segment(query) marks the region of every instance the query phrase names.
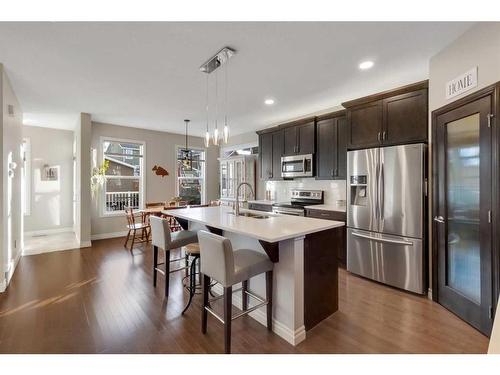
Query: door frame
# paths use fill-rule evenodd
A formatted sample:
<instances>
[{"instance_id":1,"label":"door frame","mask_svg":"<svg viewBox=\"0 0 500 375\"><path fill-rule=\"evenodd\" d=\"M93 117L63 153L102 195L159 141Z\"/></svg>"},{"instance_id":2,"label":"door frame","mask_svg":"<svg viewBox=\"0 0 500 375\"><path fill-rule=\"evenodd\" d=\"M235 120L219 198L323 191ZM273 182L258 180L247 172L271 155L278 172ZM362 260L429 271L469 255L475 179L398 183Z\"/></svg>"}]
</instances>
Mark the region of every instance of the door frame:
<instances>
[{"instance_id":1,"label":"door frame","mask_svg":"<svg viewBox=\"0 0 500 375\"><path fill-rule=\"evenodd\" d=\"M500 81L478 91L459 99L436 110L432 111L432 147L431 151L432 161L432 198L431 217L432 239L431 243L432 251L432 300L439 303L439 294L438 253L439 239L437 235L437 223L432 219L439 213L439 207L436 203L438 200L439 183L438 176L438 154L435 146L437 137L438 127L437 120L440 115L487 96L491 96L491 106L493 117L491 124L491 189L492 193L491 198L492 215L491 222L492 228L497 228L500 223L500 194L499 190L500 184L500 161L498 160L500 155L500 133L498 117L500 110L499 94L500 88ZM498 295L500 291L500 256L499 252L500 244L500 235L498 231L492 230L491 243L491 259L492 267L491 271L492 281L492 310L493 317L498 303Z\"/></svg>"}]
</instances>

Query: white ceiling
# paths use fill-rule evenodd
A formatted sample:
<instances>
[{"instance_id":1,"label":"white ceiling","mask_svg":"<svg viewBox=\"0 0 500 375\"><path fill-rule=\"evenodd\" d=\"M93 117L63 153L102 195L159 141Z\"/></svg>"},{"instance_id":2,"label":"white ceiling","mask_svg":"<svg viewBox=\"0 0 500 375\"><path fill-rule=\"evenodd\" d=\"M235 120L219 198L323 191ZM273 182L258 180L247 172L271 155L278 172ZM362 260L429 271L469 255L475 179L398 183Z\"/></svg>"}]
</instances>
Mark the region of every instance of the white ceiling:
<instances>
[{"instance_id":1,"label":"white ceiling","mask_svg":"<svg viewBox=\"0 0 500 375\"><path fill-rule=\"evenodd\" d=\"M343 101L427 78L429 59L473 24L445 22L388 23L359 22L287 23L254 22L250 23L186 23L164 22L160 23L0 23L0 60L4 65L25 114L25 124L72 129L79 112L90 112L93 120L143 128L182 133L184 117L192 120L191 133L202 135L205 130L205 107L206 75L198 70L201 64L224 46L230 46L238 51L229 64L229 114L231 134L238 134L266 127L290 119L336 107ZM376 64L370 71L359 71L358 63L367 59L373 60ZM210 77L212 109L215 92L213 73ZM271 108L262 102L270 96L277 102ZM224 76L220 73L218 87L222 89Z\"/></svg>"}]
</instances>

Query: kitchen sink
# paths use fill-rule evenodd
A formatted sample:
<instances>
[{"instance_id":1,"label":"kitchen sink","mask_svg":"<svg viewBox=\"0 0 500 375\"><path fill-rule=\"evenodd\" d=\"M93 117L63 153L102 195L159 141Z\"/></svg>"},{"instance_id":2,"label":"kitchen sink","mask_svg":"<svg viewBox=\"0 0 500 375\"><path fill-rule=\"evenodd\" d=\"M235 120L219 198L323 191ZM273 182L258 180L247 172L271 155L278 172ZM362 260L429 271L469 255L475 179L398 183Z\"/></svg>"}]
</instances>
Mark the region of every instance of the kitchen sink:
<instances>
[{"instance_id":1,"label":"kitchen sink","mask_svg":"<svg viewBox=\"0 0 500 375\"><path fill-rule=\"evenodd\" d=\"M266 219L270 217L265 215L248 212L242 212L244 213L240 213L239 216L250 217L250 218L259 219ZM227 214L235 215L235 213L234 212L230 212Z\"/></svg>"}]
</instances>

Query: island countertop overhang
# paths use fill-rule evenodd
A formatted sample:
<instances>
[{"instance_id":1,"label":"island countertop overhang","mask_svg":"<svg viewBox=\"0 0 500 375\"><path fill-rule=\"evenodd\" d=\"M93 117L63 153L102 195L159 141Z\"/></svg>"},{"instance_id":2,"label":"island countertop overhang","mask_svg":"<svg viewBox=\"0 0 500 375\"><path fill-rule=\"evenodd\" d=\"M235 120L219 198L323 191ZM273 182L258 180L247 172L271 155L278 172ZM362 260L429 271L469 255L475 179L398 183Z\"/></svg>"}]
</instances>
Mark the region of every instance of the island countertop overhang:
<instances>
[{"instance_id":1,"label":"island countertop overhang","mask_svg":"<svg viewBox=\"0 0 500 375\"><path fill-rule=\"evenodd\" d=\"M173 216L178 218L246 236L271 243L282 241L303 236L310 234L344 226L344 222L286 215L276 215L265 212L253 211L245 210L248 212L254 212L270 217L263 219L233 215L231 207L217 206L215 207L196 207L163 211L164 214Z\"/></svg>"}]
</instances>

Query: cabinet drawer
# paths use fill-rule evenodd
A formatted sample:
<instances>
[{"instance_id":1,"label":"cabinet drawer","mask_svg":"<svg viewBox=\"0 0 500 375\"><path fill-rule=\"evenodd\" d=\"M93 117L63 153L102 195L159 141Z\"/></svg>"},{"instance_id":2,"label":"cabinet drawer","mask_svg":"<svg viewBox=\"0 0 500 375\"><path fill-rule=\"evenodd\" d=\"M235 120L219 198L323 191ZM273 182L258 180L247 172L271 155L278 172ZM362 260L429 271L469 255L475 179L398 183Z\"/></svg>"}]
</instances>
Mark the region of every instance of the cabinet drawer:
<instances>
[{"instance_id":1,"label":"cabinet drawer","mask_svg":"<svg viewBox=\"0 0 500 375\"><path fill-rule=\"evenodd\" d=\"M249 203L249 209L254 210L269 212L272 212L272 205L264 204L253 203Z\"/></svg>"},{"instance_id":2,"label":"cabinet drawer","mask_svg":"<svg viewBox=\"0 0 500 375\"><path fill-rule=\"evenodd\" d=\"M312 209L307 209L306 217L310 217L338 221L346 221L346 214L345 212L333 211L322 210Z\"/></svg>"}]
</instances>

